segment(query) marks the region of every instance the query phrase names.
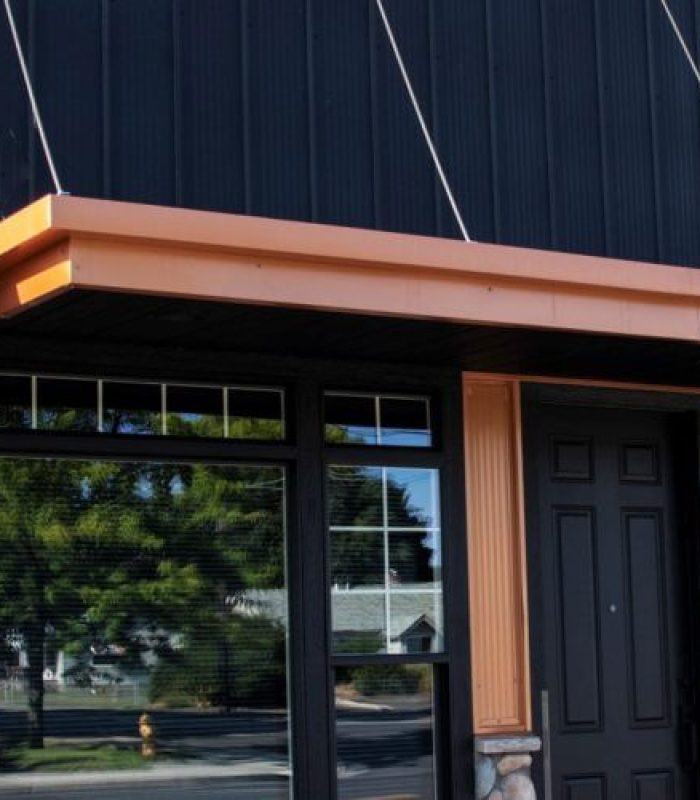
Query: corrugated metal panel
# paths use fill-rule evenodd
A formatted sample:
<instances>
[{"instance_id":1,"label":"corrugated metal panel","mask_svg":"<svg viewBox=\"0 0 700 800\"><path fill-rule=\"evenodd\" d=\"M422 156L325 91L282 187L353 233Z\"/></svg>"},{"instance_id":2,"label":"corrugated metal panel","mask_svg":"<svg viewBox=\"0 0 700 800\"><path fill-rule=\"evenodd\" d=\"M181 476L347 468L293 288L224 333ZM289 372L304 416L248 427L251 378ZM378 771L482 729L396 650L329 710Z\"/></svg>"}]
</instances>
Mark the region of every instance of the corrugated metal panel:
<instances>
[{"instance_id":1,"label":"corrugated metal panel","mask_svg":"<svg viewBox=\"0 0 700 800\"><path fill-rule=\"evenodd\" d=\"M700 254L700 227L698 223L698 209L700 205L700 151L697 146L700 141L700 109L697 85L668 24L659 10L658 0L647 0L651 77L654 108L659 213L661 238L660 243L660 259L666 262L684 264L698 263ZM695 26L692 0L673 3L679 22L691 41Z\"/></svg>"},{"instance_id":2,"label":"corrugated metal panel","mask_svg":"<svg viewBox=\"0 0 700 800\"><path fill-rule=\"evenodd\" d=\"M0 105L0 216L5 216L26 203L29 196L28 185L28 118L21 78L8 26L3 22L0 26ZM20 35L26 40L26 5L22 5L15 14Z\"/></svg>"},{"instance_id":3,"label":"corrugated metal panel","mask_svg":"<svg viewBox=\"0 0 700 800\"><path fill-rule=\"evenodd\" d=\"M102 183L101 18L100 4L90 0L73 0L69 3L34 3L32 51L36 90L43 99L42 110L45 124L55 155L60 177L75 195L99 196L102 191ZM33 194L39 195L53 190L38 138L33 136Z\"/></svg>"},{"instance_id":4,"label":"corrugated metal panel","mask_svg":"<svg viewBox=\"0 0 700 800\"><path fill-rule=\"evenodd\" d=\"M119 199L175 205L176 199L176 175L174 122L173 15L176 5L172 0L113 0L105 6L108 10L108 52L104 54L108 62L108 85L102 88L109 97L110 172L111 178L109 196Z\"/></svg>"},{"instance_id":5,"label":"corrugated metal panel","mask_svg":"<svg viewBox=\"0 0 700 800\"><path fill-rule=\"evenodd\" d=\"M433 17L434 43L434 81L433 122L440 152L470 233L477 240L492 241L494 237L494 204L492 181L492 156L489 107L488 53L486 35L486 3L446 0L430 5ZM439 234L457 236L458 230L443 195L439 194Z\"/></svg>"},{"instance_id":6,"label":"corrugated metal panel","mask_svg":"<svg viewBox=\"0 0 700 800\"><path fill-rule=\"evenodd\" d=\"M243 0L246 30L246 102L242 110L247 138L246 158L248 173L248 211L253 214L294 219L311 219L311 184L309 126L309 87L307 67L307 51L306 4L304 0Z\"/></svg>"},{"instance_id":7,"label":"corrugated metal panel","mask_svg":"<svg viewBox=\"0 0 700 800\"><path fill-rule=\"evenodd\" d=\"M373 70L373 118L375 142L375 173L377 204L377 223L379 227L394 230L411 230L417 233L434 234L436 230L435 207L435 177L415 116L411 108L380 20L376 14L371 13L371 32L374 55ZM431 117L430 28L427 3L422 0L385 0L386 10L390 17L417 95L427 119Z\"/></svg>"},{"instance_id":8,"label":"corrugated metal panel","mask_svg":"<svg viewBox=\"0 0 700 800\"><path fill-rule=\"evenodd\" d=\"M348 2L344 0L313 0L312 15L313 72L315 95L314 122L316 133L317 159L318 221L364 227L373 227L375 223L374 177L372 116L368 112L372 103L370 71L371 67L369 32L370 8L368 2Z\"/></svg>"},{"instance_id":9,"label":"corrugated metal panel","mask_svg":"<svg viewBox=\"0 0 700 800\"><path fill-rule=\"evenodd\" d=\"M547 93L550 127L551 179L553 219L552 244L557 248L582 252L599 253L605 251L605 213L602 169L601 124L599 109L599 88L597 76L597 48L595 28L595 10L592 3L575 0L542 0L546 38L546 69Z\"/></svg>"},{"instance_id":10,"label":"corrugated metal panel","mask_svg":"<svg viewBox=\"0 0 700 800\"><path fill-rule=\"evenodd\" d=\"M548 247L551 243L547 151L547 137L544 95L541 3L532 1L514 3L509 0L491 0L488 4L488 36L490 55L491 111L493 143L494 187L496 202L496 233L500 240L524 246Z\"/></svg>"},{"instance_id":11,"label":"corrugated metal panel","mask_svg":"<svg viewBox=\"0 0 700 800\"><path fill-rule=\"evenodd\" d=\"M458 233L440 190L371 0L40 0L14 3L62 179L72 193L453 236ZM656 1L647 0L387 0L388 11L472 234L476 239L690 264L700 262L700 95ZM6 214L49 188L48 175L31 125L5 21L0 18L0 214ZM682 26L692 43L700 31L700 0L672 0Z\"/></svg>"},{"instance_id":12,"label":"corrugated metal panel","mask_svg":"<svg viewBox=\"0 0 700 800\"><path fill-rule=\"evenodd\" d=\"M638 0L621 0L611 3L606 0L596 0L602 93L602 123L605 152L606 208L610 255L624 257L658 259L657 203L655 181L653 132L650 102L649 71L646 6Z\"/></svg>"},{"instance_id":13,"label":"corrugated metal panel","mask_svg":"<svg viewBox=\"0 0 700 800\"><path fill-rule=\"evenodd\" d=\"M218 210L245 213L246 194L244 162L243 83L242 15L240 3L227 0L200 0L182 4L179 31L179 84L181 88L182 190L186 204L207 210Z\"/></svg>"}]
</instances>

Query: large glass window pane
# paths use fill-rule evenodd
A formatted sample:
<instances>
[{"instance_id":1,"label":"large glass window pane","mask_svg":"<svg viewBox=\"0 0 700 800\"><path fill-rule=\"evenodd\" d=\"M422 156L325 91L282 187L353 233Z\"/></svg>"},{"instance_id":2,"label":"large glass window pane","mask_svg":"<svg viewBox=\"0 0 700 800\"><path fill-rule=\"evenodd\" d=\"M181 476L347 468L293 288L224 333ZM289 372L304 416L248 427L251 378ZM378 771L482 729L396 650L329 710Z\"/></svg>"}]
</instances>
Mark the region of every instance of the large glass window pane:
<instances>
[{"instance_id":1,"label":"large glass window pane","mask_svg":"<svg viewBox=\"0 0 700 800\"><path fill-rule=\"evenodd\" d=\"M162 433L162 388L160 384L105 381L103 385L103 431L112 434L134 434L157 435Z\"/></svg>"},{"instance_id":2,"label":"large glass window pane","mask_svg":"<svg viewBox=\"0 0 700 800\"><path fill-rule=\"evenodd\" d=\"M328 479L333 647L335 653L378 653L437 652L443 650L443 610L441 539L439 523L439 472L433 469L353 466L330 466Z\"/></svg>"},{"instance_id":3,"label":"large glass window pane","mask_svg":"<svg viewBox=\"0 0 700 800\"><path fill-rule=\"evenodd\" d=\"M288 798L290 794L289 718L287 680L287 609L285 563L285 474L280 467L129 463L0 458L0 795L5 782L17 796L33 789L41 798L64 798L63 781L102 799L160 797Z\"/></svg>"},{"instance_id":4,"label":"large glass window pane","mask_svg":"<svg viewBox=\"0 0 700 800\"><path fill-rule=\"evenodd\" d=\"M224 436L224 389L217 387L186 386L168 385L166 397L166 431L168 435L213 437L218 438Z\"/></svg>"},{"instance_id":5,"label":"large glass window pane","mask_svg":"<svg viewBox=\"0 0 700 800\"><path fill-rule=\"evenodd\" d=\"M98 428L97 410L98 406L97 380L59 378L37 378L37 428L45 430L55 430L77 432L97 432Z\"/></svg>"},{"instance_id":6,"label":"large glass window pane","mask_svg":"<svg viewBox=\"0 0 700 800\"><path fill-rule=\"evenodd\" d=\"M435 721L433 697L433 674L430 665L366 665L336 670L335 685L338 800L395 800L402 798L413 800L433 800L436 796L435 741Z\"/></svg>"},{"instance_id":7,"label":"large glass window pane","mask_svg":"<svg viewBox=\"0 0 700 800\"><path fill-rule=\"evenodd\" d=\"M27 376L0 375L0 430L10 430L29 429L32 425L32 403L31 378Z\"/></svg>"}]
</instances>

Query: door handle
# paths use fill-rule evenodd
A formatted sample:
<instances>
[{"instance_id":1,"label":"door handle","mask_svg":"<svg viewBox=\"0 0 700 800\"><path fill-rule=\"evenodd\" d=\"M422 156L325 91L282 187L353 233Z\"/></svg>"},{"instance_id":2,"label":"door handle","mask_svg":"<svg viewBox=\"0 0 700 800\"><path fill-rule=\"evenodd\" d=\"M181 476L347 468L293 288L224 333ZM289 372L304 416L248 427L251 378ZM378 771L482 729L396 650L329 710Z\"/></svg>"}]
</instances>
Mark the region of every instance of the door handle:
<instances>
[{"instance_id":1,"label":"door handle","mask_svg":"<svg viewBox=\"0 0 700 800\"><path fill-rule=\"evenodd\" d=\"M544 800L553 800L552 785L551 742L550 713L549 694L548 690L541 691L542 738L543 766L544 794Z\"/></svg>"}]
</instances>

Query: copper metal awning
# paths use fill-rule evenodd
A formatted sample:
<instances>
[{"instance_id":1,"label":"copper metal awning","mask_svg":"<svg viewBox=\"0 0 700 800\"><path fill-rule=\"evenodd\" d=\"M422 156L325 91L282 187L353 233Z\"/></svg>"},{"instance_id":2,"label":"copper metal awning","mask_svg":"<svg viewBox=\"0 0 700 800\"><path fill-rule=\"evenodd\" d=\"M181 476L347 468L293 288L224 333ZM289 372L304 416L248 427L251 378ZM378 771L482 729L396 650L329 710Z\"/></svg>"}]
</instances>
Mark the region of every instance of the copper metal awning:
<instances>
[{"instance_id":1,"label":"copper metal awning","mask_svg":"<svg viewBox=\"0 0 700 800\"><path fill-rule=\"evenodd\" d=\"M700 339L700 271L686 268L340 227L65 196L46 196L0 223L0 316L10 316L74 289L343 312L497 326L501 325L689 341Z\"/></svg>"}]
</instances>

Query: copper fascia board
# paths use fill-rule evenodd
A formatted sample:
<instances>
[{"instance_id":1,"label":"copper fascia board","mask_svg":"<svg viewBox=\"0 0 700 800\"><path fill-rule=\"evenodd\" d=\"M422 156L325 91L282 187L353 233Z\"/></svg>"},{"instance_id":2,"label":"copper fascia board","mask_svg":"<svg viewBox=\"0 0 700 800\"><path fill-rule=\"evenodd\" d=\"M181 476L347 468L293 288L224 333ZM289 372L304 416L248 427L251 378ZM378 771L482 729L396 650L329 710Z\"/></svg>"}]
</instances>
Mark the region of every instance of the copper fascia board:
<instances>
[{"instance_id":1,"label":"copper fascia board","mask_svg":"<svg viewBox=\"0 0 700 800\"><path fill-rule=\"evenodd\" d=\"M520 326L697 341L700 337L700 270L392 233L64 196L47 196L0 223L0 282L8 281L3 271L52 244L67 241L70 247L71 286L100 290L155 294L461 322Z\"/></svg>"},{"instance_id":2,"label":"copper fascia board","mask_svg":"<svg viewBox=\"0 0 700 800\"><path fill-rule=\"evenodd\" d=\"M69 248L65 242L48 247L37 254L29 256L7 268L5 272L0 274L0 317L12 315L19 309L25 309L56 296L70 289L72 268L68 256Z\"/></svg>"}]
</instances>

